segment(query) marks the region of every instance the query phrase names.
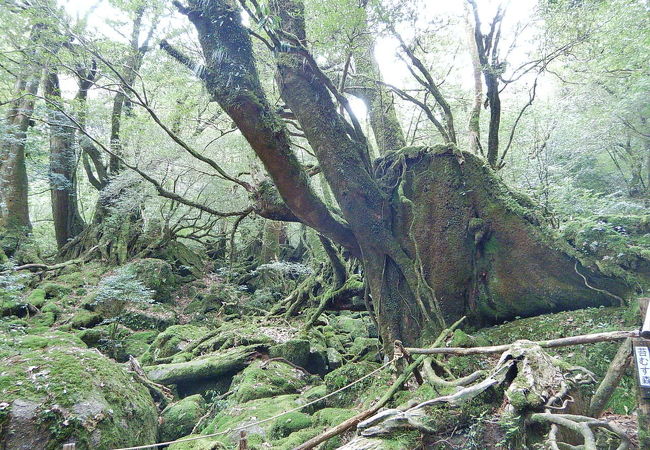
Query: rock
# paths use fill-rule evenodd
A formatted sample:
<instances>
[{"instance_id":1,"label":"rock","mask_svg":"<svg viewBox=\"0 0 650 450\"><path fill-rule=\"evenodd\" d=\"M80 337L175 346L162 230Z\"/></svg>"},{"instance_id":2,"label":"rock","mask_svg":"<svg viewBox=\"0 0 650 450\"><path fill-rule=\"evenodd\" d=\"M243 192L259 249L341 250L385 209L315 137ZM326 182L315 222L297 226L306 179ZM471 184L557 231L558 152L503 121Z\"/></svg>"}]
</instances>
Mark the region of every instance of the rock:
<instances>
[{"instance_id":1,"label":"rock","mask_svg":"<svg viewBox=\"0 0 650 450\"><path fill-rule=\"evenodd\" d=\"M275 420L269 431L269 437L272 439L280 439L285 437L294 432L310 427L312 424L312 419L309 415L299 412L291 412Z\"/></svg>"},{"instance_id":2,"label":"rock","mask_svg":"<svg viewBox=\"0 0 650 450\"><path fill-rule=\"evenodd\" d=\"M311 373L316 374L323 376L328 372L328 355L327 357L328 350L326 347L320 344L312 344L309 357L307 366L304 367Z\"/></svg>"},{"instance_id":3,"label":"rock","mask_svg":"<svg viewBox=\"0 0 650 450\"><path fill-rule=\"evenodd\" d=\"M187 397L174 404L169 406L162 411L161 416L161 421L159 433L159 440L164 441L176 440L191 433L192 429L198 421L206 412L206 403L201 395L197 394Z\"/></svg>"},{"instance_id":4,"label":"rock","mask_svg":"<svg viewBox=\"0 0 650 450\"><path fill-rule=\"evenodd\" d=\"M340 316L336 318L335 327L342 332L349 334L352 340L353 340L359 337L369 337L368 327L367 326L365 320L361 319L362 318L356 319L351 317L345 316Z\"/></svg>"},{"instance_id":5,"label":"rock","mask_svg":"<svg viewBox=\"0 0 650 450\"><path fill-rule=\"evenodd\" d=\"M350 354L357 360L363 359L368 361L381 362L380 352L381 348L379 340L374 338L358 337L354 341L348 352Z\"/></svg>"},{"instance_id":6,"label":"rock","mask_svg":"<svg viewBox=\"0 0 650 450\"><path fill-rule=\"evenodd\" d=\"M308 384L308 377L301 371L296 369L285 363L276 361L267 362L257 361L250 365L233 379L233 383L231 389L233 391L232 398L238 402L242 403L251 400L285 394L290 394L297 393Z\"/></svg>"},{"instance_id":7,"label":"rock","mask_svg":"<svg viewBox=\"0 0 650 450\"><path fill-rule=\"evenodd\" d=\"M190 344L199 340L209 333L207 328L190 325L174 325L169 327L159 334L157 336L151 345L142 356L140 360L143 365L149 365L164 362L175 355L185 350Z\"/></svg>"},{"instance_id":8,"label":"rock","mask_svg":"<svg viewBox=\"0 0 650 450\"><path fill-rule=\"evenodd\" d=\"M299 406L299 396L295 394L290 394L254 400L239 404L234 404L219 412L208 426L201 430L202 435L216 432L225 431L238 427L251 425L244 429L247 435L249 448L278 448L270 444L271 439L271 431L275 421L270 421L260 424L253 425L262 420L267 419ZM235 448L239 442L240 431L235 431L218 436L185 443L174 444L170 446L168 450L205 450L219 448Z\"/></svg>"},{"instance_id":9,"label":"rock","mask_svg":"<svg viewBox=\"0 0 650 450\"><path fill-rule=\"evenodd\" d=\"M48 282L39 286L45 293L45 298L50 299L54 298L58 299L70 294L73 292L73 289L66 285L58 283L52 282Z\"/></svg>"},{"instance_id":10,"label":"rock","mask_svg":"<svg viewBox=\"0 0 650 450\"><path fill-rule=\"evenodd\" d=\"M95 351L84 348L84 344L73 335L58 332L37 336L33 335L15 336L0 335L0 422L2 426L0 433L0 448L30 450L61 447L64 443L75 442L80 449L125 447L155 442L157 433L157 410L146 388L133 379L132 375L121 366Z\"/></svg>"},{"instance_id":11,"label":"rock","mask_svg":"<svg viewBox=\"0 0 650 450\"><path fill-rule=\"evenodd\" d=\"M100 314L84 310L79 310L70 320L70 324L72 328L77 329L91 328L95 326L100 324L103 320Z\"/></svg>"},{"instance_id":12,"label":"rock","mask_svg":"<svg viewBox=\"0 0 650 450\"><path fill-rule=\"evenodd\" d=\"M334 348L327 348L327 355L328 367L329 371L337 369L341 367L343 363L343 358L341 354Z\"/></svg>"},{"instance_id":13,"label":"rock","mask_svg":"<svg viewBox=\"0 0 650 450\"><path fill-rule=\"evenodd\" d=\"M31 291L26 300L26 303L30 304L36 308L41 308L45 305L46 299L46 291L43 289L35 289Z\"/></svg>"},{"instance_id":14,"label":"rock","mask_svg":"<svg viewBox=\"0 0 650 450\"><path fill-rule=\"evenodd\" d=\"M251 357L255 354L255 347L237 347L230 350L198 358L190 361L173 364L163 364L143 368L152 381L163 384L175 384L181 397L213 389L223 393L227 391L232 381L232 377L247 366Z\"/></svg>"},{"instance_id":15,"label":"rock","mask_svg":"<svg viewBox=\"0 0 650 450\"><path fill-rule=\"evenodd\" d=\"M310 342L306 340L293 339L281 344L273 346L269 349L269 356L273 358L277 357L281 357L301 367L305 368L309 362L310 350Z\"/></svg>"},{"instance_id":16,"label":"rock","mask_svg":"<svg viewBox=\"0 0 650 450\"><path fill-rule=\"evenodd\" d=\"M177 286L177 279L170 264L162 259L148 258L133 261L125 266L126 270L131 270L139 281L143 283L146 288L154 292L153 299L159 302L170 302L172 299L172 292Z\"/></svg>"},{"instance_id":17,"label":"rock","mask_svg":"<svg viewBox=\"0 0 650 450\"><path fill-rule=\"evenodd\" d=\"M173 325L178 324L178 318L175 313L166 306L161 304L138 304L141 306L128 306L126 311L120 318L120 323L134 330L152 330L150 329L164 330Z\"/></svg>"}]
</instances>

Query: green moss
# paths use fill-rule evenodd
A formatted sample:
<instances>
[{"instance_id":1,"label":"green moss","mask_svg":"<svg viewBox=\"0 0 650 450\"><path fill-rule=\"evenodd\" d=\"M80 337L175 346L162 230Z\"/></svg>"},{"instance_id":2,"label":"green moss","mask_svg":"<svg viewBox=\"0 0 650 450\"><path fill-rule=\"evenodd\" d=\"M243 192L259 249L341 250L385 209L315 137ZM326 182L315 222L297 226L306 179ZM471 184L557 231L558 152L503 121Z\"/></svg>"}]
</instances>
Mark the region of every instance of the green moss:
<instances>
[{"instance_id":1,"label":"green moss","mask_svg":"<svg viewBox=\"0 0 650 450\"><path fill-rule=\"evenodd\" d=\"M35 289L31 291L26 300L26 302L39 309L45 304L46 291L43 289Z\"/></svg>"},{"instance_id":2,"label":"green moss","mask_svg":"<svg viewBox=\"0 0 650 450\"><path fill-rule=\"evenodd\" d=\"M62 298L63 296L71 294L73 291L73 289L63 284L54 282L48 282L39 286L45 293L45 297L49 299L54 298Z\"/></svg>"},{"instance_id":3,"label":"green moss","mask_svg":"<svg viewBox=\"0 0 650 450\"><path fill-rule=\"evenodd\" d=\"M298 431L292 433L286 438L274 443L274 448L277 448L279 450L292 450L310 439L316 436L322 432L322 430L313 428L305 428Z\"/></svg>"},{"instance_id":4,"label":"green moss","mask_svg":"<svg viewBox=\"0 0 650 450\"><path fill-rule=\"evenodd\" d=\"M269 352L269 357L281 357L301 367L306 367L309 359L310 351L310 342L306 340L293 339L281 344L270 347Z\"/></svg>"},{"instance_id":5,"label":"green moss","mask_svg":"<svg viewBox=\"0 0 650 450\"><path fill-rule=\"evenodd\" d=\"M259 361L250 365L233 379L233 384L231 388L233 392L233 399L241 403L251 400L279 395L296 393L307 385L308 380L304 373L292 367L285 363L273 361L267 364Z\"/></svg>"},{"instance_id":6,"label":"green moss","mask_svg":"<svg viewBox=\"0 0 650 450\"><path fill-rule=\"evenodd\" d=\"M313 420L315 425L326 427L329 427L337 425L352 417L357 414L357 411L351 409L339 408L325 408L316 412L313 416Z\"/></svg>"},{"instance_id":7,"label":"green moss","mask_svg":"<svg viewBox=\"0 0 650 450\"><path fill-rule=\"evenodd\" d=\"M245 426L247 424L270 418L298 406L298 395L289 394L255 400L230 406L219 412L212 421L202 432L205 433L211 433L228 430L237 427ZM245 429L250 443L254 439L265 442L273 441L270 435L270 431L273 426L275 421L271 421ZM239 432L234 432L217 437L213 440L232 447L239 442Z\"/></svg>"},{"instance_id":8,"label":"green moss","mask_svg":"<svg viewBox=\"0 0 650 450\"><path fill-rule=\"evenodd\" d=\"M247 366L247 362L250 357L255 351L254 347L239 347L234 349L200 358L187 362L175 364L163 364L144 368L148 376L152 381L165 384L173 384L181 382L189 383L203 379L217 378L235 374Z\"/></svg>"},{"instance_id":9,"label":"green moss","mask_svg":"<svg viewBox=\"0 0 650 450\"><path fill-rule=\"evenodd\" d=\"M172 292L178 284L177 278L173 272L170 264L164 260L152 258L146 258L133 261L124 267L128 270L130 270L134 273L138 280L142 282L146 288L154 291L154 299L161 302L169 302L172 298Z\"/></svg>"},{"instance_id":10,"label":"green moss","mask_svg":"<svg viewBox=\"0 0 650 450\"><path fill-rule=\"evenodd\" d=\"M269 431L269 439L277 440L286 437L292 433L309 427L312 425L312 420L309 415L299 412L291 412L275 420Z\"/></svg>"},{"instance_id":11,"label":"green moss","mask_svg":"<svg viewBox=\"0 0 650 450\"><path fill-rule=\"evenodd\" d=\"M175 440L191 433L192 429L201 417L205 414L206 406L204 399L201 395L196 394L185 398L174 404L169 406L162 411L161 415L159 435L159 439L163 441Z\"/></svg>"},{"instance_id":12,"label":"green moss","mask_svg":"<svg viewBox=\"0 0 650 450\"><path fill-rule=\"evenodd\" d=\"M104 319L99 314L84 310L80 310L75 314L73 315L69 322L72 328L76 329L91 328L101 323Z\"/></svg>"},{"instance_id":13,"label":"green moss","mask_svg":"<svg viewBox=\"0 0 650 450\"><path fill-rule=\"evenodd\" d=\"M123 367L96 353L83 348L83 344L75 337L64 333L54 333L41 336L26 336L15 341L13 354L5 356L1 354L0 364L3 368L0 377L0 398L11 406L6 408L5 423L15 429L16 433L0 436L0 445L18 449L18 439L23 439L26 432L31 440L42 438L46 449L59 449L64 442L76 441L78 448L109 448L155 442L157 423L157 411L146 388L135 381ZM19 405L34 405L28 421L18 421L13 415ZM26 430L17 427L33 427Z\"/></svg>"},{"instance_id":14,"label":"green moss","mask_svg":"<svg viewBox=\"0 0 650 450\"><path fill-rule=\"evenodd\" d=\"M355 363L349 363L327 374L324 379L329 394L362 377L378 367L378 364L365 361ZM358 399L359 394L370 386L374 380L372 376L346 390L327 399L328 404L334 406L348 406L354 404Z\"/></svg>"},{"instance_id":15,"label":"green moss","mask_svg":"<svg viewBox=\"0 0 650 450\"><path fill-rule=\"evenodd\" d=\"M190 325L174 325L169 327L159 334L157 336L150 346L140 359L142 364L149 365L161 362L184 350L191 344L203 338L208 332L206 328Z\"/></svg>"}]
</instances>

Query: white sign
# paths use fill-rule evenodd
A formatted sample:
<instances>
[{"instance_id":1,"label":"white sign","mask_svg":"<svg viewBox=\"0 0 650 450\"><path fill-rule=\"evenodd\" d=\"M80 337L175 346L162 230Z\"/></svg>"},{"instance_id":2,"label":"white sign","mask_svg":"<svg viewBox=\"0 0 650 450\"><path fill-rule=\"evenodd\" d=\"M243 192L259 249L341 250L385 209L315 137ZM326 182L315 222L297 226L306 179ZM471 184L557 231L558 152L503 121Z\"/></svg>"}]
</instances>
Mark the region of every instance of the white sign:
<instances>
[{"instance_id":1,"label":"white sign","mask_svg":"<svg viewBox=\"0 0 650 450\"><path fill-rule=\"evenodd\" d=\"M635 353L640 386L650 388L650 351L648 347L637 346L635 349Z\"/></svg>"}]
</instances>

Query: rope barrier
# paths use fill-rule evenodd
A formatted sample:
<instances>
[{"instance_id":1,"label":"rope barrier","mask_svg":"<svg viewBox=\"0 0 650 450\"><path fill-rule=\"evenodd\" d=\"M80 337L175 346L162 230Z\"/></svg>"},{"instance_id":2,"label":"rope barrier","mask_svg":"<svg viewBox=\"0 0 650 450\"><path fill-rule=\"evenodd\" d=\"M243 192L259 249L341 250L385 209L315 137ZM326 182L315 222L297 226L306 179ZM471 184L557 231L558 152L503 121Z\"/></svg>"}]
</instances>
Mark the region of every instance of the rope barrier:
<instances>
[{"instance_id":1,"label":"rope barrier","mask_svg":"<svg viewBox=\"0 0 650 450\"><path fill-rule=\"evenodd\" d=\"M384 369L395 362L399 358L393 358L385 364L343 387L326 395L302 405L283 412L269 418L265 419L245 425L210 434L197 436L159 443L131 447L117 448L112 450L137 450L155 448L176 443L186 442L209 438L239 431L274 420L285 415L302 409L326 399L343 391Z\"/></svg>"}]
</instances>

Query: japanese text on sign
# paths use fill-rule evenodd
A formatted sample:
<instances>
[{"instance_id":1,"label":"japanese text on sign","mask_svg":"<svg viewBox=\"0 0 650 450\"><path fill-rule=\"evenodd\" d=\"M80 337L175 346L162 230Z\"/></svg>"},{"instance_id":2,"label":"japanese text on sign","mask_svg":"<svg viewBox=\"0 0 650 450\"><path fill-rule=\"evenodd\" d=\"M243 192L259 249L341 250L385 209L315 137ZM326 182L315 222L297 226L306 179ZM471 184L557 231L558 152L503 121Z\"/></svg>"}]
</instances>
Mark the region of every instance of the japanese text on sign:
<instances>
[{"instance_id":1,"label":"japanese text on sign","mask_svg":"<svg viewBox=\"0 0 650 450\"><path fill-rule=\"evenodd\" d=\"M639 378L639 383L641 387L646 387L650 388L650 352L648 347L635 347L635 352L637 367Z\"/></svg>"}]
</instances>

